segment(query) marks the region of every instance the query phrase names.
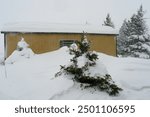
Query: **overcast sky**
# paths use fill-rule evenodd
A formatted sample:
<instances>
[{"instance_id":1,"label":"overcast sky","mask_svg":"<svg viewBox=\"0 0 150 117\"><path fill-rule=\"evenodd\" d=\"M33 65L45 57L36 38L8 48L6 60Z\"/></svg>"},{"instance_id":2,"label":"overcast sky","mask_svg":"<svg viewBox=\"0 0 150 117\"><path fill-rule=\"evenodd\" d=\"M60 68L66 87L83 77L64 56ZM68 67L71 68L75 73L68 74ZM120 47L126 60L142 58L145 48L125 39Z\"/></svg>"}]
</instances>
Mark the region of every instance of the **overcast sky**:
<instances>
[{"instance_id":1,"label":"overcast sky","mask_svg":"<svg viewBox=\"0 0 150 117\"><path fill-rule=\"evenodd\" d=\"M0 0L0 30L5 23L22 22L41 22L62 23L73 23L84 24L86 21L91 24L97 24L101 25L107 14L109 12L111 16L113 21L117 28L118 26L119 28L125 18L129 19L134 12L135 14L137 10L140 6L142 4L144 9L146 12L145 16L146 18L150 18L150 0ZM150 19L147 19L147 22L150 27Z\"/></svg>"},{"instance_id":2,"label":"overcast sky","mask_svg":"<svg viewBox=\"0 0 150 117\"><path fill-rule=\"evenodd\" d=\"M12 23L17 22L30 22L59 23L71 23L84 24L87 22L94 25L102 25L102 24L106 17L107 13L111 13L110 14L115 25L118 30L122 24L124 19L129 19L132 15L132 14L136 13L142 3L144 9L146 12L145 16L147 23L150 29L150 0L0 0L0 30L1 30L4 24ZM3 36L4 35L0 34L0 54L3 50Z\"/></svg>"}]
</instances>

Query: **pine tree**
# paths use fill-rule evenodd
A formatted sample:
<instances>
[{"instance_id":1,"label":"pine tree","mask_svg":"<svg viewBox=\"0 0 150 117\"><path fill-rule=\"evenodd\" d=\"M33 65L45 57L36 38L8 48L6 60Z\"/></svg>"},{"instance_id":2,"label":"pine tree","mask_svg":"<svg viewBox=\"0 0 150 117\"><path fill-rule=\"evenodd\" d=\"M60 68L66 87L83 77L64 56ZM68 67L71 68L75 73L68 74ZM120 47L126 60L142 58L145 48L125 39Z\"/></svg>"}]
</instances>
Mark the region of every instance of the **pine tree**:
<instances>
[{"instance_id":1,"label":"pine tree","mask_svg":"<svg viewBox=\"0 0 150 117\"><path fill-rule=\"evenodd\" d=\"M110 75L108 74L102 77L103 76L93 75L95 76L90 76L89 69L90 67L94 67L96 64L97 59L98 61L98 55L95 53L97 52L89 51L90 47L90 44L88 40L87 41L87 36L83 34L81 41L76 42L76 46L75 44L71 45L70 50L69 48L70 54L74 55L74 57L70 60L71 64L72 65L66 66L61 66L61 71L56 74L56 77L62 74L63 73L71 75L75 81L86 85L85 88L88 87L95 87L99 89L100 91L104 91L108 93L110 95L117 95L122 89L118 87L112 79ZM81 61L78 59L82 57L84 57L85 62L84 65L80 66L78 63Z\"/></svg>"},{"instance_id":2,"label":"pine tree","mask_svg":"<svg viewBox=\"0 0 150 117\"><path fill-rule=\"evenodd\" d=\"M114 28L115 28L114 23L113 23L109 14L107 14L106 19L104 22L104 25L107 26Z\"/></svg>"},{"instance_id":3,"label":"pine tree","mask_svg":"<svg viewBox=\"0 0 150 117\"><path fill-rule=\"evenodd\" d=\"M131 18L131 24L132 30L131 31L132 33L130 34L135 35L143 35L147 32L147 28L145 23L144 16L145 12L143 10L142 4L137 12L137 14L133 14L133 16Z\"/></svg>"},{"instance_id":4,"label":"pine tree","mask_svg":"<svg viewBox=\"0 0 150 117\"><path fill-rule=\"evenodd\" d=\"M141 5L136 14L133 14L129 21L122 25L121 29L120 30L118 39L119 45L118 50L119 54L122 54L124 56L128 56L144 58L150 58L150 48L149 50L150 42L150 38L148 34L148 29L145 22L144 17L145 11L144 13L143 9L142 5Z\"/></svg>"},{"instance_id":5,"label":"pine tree","mask_svg":"<svg viewBox=\"0 0 150 117\"><path fill-rule=\"evenodd\" d=\"M130 22L125 19L119 31L119 35L117 39L117 46L118 54L121 55L127 54L126 51L128 50L124 49L128 47L127 40L128 42L128 36L130 36L130 24L129 26Z\"/></svg>"},{"instance_id":6,"label":"pine tree","mask_svg":"<svg viewBox=\"0 0 150 117\"><path fill-rule=\"evenodd\" d=\"M77 41L77 45L78 44L82 54L87 52L90 48L90 43L87 39L87 37L85 33L83 32L81 39L81 41Z\"/></svg>"}]
</instances>

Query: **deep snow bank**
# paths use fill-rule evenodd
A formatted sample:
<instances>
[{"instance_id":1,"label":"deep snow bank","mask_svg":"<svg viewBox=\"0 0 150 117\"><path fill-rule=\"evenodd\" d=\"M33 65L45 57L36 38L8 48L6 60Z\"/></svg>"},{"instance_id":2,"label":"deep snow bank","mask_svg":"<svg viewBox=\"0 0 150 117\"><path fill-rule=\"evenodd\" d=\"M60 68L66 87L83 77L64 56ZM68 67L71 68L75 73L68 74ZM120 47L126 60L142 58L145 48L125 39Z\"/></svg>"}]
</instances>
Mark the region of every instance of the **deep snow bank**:
<instances>
[{"instance_id":1,"label":"deep snow bank","mask_svg":"<svg viewBox=\"0 0 150 117\"><path fill-rule=\"evenodd\" d=\"M96 69L92 69L92 72L99 71L102 65L112 77L112 78L120 87L124 89L119 96L113 97L108 96L105 92L96 91L93 89L81 89L80 84L72 81L71 77L62 76L61 78L54 78L55 73L59 71L61 65L65 65L69 62L72 57L69 53L67 46L60 49L59 50L43 54L33 56L29 59L23 58L13 64L6 64L7 79L5 76L5 71L4 66L0 66L0 99L150 99L150 77L149 79L150 73L150 60L131 58L118 58L99 53L98 54L99 59L97 63Z\"/></svg>"}]
</instances>

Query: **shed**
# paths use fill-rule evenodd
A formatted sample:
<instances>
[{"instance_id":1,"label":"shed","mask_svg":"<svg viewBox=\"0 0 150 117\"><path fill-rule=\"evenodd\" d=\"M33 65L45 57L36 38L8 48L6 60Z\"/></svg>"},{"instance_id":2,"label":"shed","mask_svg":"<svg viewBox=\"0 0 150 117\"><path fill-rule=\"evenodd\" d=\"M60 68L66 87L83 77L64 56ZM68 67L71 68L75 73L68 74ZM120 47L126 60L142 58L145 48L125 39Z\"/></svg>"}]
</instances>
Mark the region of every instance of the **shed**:
<instances>
[{"instance_id":1,"label":"shed","mask_svg":"<svg viewBox=\"0 0 150 117\"><path fill-rule=\"evenodd\" d=\"M91 50L96 50L94 51L102 52L109 55L116 56L116 48L117 50L116 43L116 39L117 31L110 27L104 26L96 26L88 24L82 25L78 24L74 24L50 23L44 23L46 24L40 23L14 23L12 24L8 24L4 26L1 32L2 33L4 34L5 57L6 59L16 48L17 44L19 40L20 40L22 36L28 44L29 44L31 49L37 54L39 54L47 52L56 50L63 46L67 46L74 42L76 40L80 40L82 35L83 31L87 33L87 38L90 40L91 44Z\"/></svg>"}]
</instances>

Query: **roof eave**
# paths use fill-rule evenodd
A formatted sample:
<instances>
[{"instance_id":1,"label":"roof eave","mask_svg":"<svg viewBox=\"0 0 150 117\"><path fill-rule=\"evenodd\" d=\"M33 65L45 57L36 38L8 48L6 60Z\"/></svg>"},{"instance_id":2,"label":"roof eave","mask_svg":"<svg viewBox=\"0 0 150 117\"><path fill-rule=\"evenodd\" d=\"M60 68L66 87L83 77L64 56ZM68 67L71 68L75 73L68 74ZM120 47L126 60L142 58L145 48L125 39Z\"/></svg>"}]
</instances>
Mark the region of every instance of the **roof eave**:
<instances>
[{"instance_id":1,"label":"roof eave","mask_svg":"<svg viewBox=\"0 0 150 117\"><path fill-rule=\"evenodd\" d=\"M17 31L2 31L0 32L4 34L5 33L16 33L29 34L81 34L84 32L35 32L21 31L23 32ZM119 35L116 33L93 33L89 32L88 34L102 35Z\"/></svg>"}]
</instances>

